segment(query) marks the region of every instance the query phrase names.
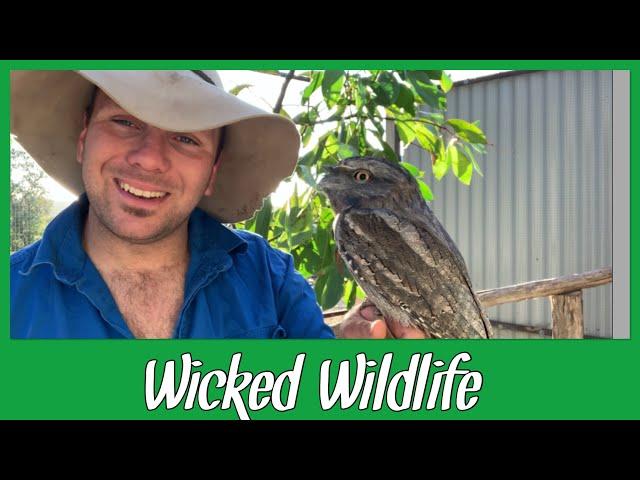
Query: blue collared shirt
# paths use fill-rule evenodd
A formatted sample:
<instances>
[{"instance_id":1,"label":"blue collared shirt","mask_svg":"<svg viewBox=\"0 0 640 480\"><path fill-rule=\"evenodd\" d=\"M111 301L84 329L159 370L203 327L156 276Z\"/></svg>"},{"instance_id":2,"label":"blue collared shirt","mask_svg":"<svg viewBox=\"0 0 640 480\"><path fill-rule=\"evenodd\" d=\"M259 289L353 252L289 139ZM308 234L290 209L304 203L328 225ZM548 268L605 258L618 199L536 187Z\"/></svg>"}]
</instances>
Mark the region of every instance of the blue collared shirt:
<instances>
[{"instance_id":1,"label":"blue collared shirt","mask_svg":"<svg viewBox=\"0 0 640 480\"><path fill-rule=\"evenodd\" d=\"M190 260L185 282L184 301L174 332L174 338L333 338L332 330L326 325L312 289L300 274L295 271L292 256L272 248L262 237L245 231L231 230L197 208L188 220ZM134 338L102 277L82 247L82 231L88 208L87 196L83 195L57 216L47 227L41 240L11 255L10 289L11 295L11 338Z\"/></svg>"}]
</instances>

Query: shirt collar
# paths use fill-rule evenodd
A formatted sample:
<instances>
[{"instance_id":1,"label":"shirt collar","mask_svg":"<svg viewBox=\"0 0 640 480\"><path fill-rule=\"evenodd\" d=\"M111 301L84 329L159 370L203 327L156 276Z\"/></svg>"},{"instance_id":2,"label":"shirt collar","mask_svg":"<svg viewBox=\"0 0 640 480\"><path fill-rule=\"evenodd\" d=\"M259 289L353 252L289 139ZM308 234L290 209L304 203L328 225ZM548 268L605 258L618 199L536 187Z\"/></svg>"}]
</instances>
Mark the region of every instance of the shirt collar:
<instances>
[{"instance_id":1,"label":"shirt collar","mask_svg":"<svg viewBox=\"0 0 640 480\"><path fill-rule=\"evenodd\" d=\"M88 201L84 194L65 209L49 223L44 232L33 259L31 263L24 268L23 274L28 276L35 267L45 264L51 264L54 274L59 280L70 284L76 282L82 273L87 256L82 246L82 233L88 207Z\"/></svg>"},{"instance_id":2,"label":"shirt collar","mask_svg":"<svg viewBox=\"0 0 640 480\"><path fill-rule=\"evenodd\" d=\"M241 253L247 251L247 242L236 233L197 207L191 215L189 222L189 241L190 251L192 256L213 251L225 252L230 254L236 252Z\"/></svg>"},{"instance_id":3,"label":"shirt collar","mask_svg":"<svg viewBox=\"0 0 640 480\"><path fill-rule=\"evenodd\" d=\"M49 264L53 267L54 273L59 280L71 284L77 282L83 271L88 258L82 245L82 235L89 204L86 194L84 192L78 199L52 220L45 230L41 241L31 263L24 268L23 274L28 275L34 267L43 264ZM197 207L192 213L189 220L189 244L192 264L198 264L205 260L219 262L226 258L228 254L245 252L247 248L247 242L236 233L216 220Z\"/></svg>"}]
</instances>

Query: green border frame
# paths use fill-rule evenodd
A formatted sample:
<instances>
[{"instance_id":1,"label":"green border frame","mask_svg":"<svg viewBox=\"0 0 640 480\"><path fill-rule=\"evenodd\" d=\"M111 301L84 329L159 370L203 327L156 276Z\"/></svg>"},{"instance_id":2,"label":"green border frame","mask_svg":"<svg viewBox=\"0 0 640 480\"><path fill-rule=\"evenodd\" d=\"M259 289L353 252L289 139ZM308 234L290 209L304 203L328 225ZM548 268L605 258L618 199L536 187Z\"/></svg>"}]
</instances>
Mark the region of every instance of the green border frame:
<instances>
[{"instance_id":1,"label":"green border frame","mask_svg":"<svg viewBox=\"0 0 640 480\"><path fill-rule=\"evenodd\" d=\"M209 340L125 341L83 340L9 340L9 260L0 264L2 288L0 306L0 354L0 419L238 419L235 409L208 411L158 408L150 413L144 399L145 364L151 359L179 361L182 353L189 352L205 365L199 370L227 369L233 353L244 352L240 369L253 372L268 370L276 373L291 369L298 353L307 353L295 409L279 413L270 406L250 415L256 419L640 419L640 390L637 367L640 363L640 339L633 335L638 323L638 298L633 295L638 257L630 252L631 340L574 340L552 341L527 340L471 341L460 340L424 341L311 340ZM386 352L395 352L392 371L407 368L411 354L432 352L434 358L448 362L459 352L469 352L473 358L465 367L483 373L483 384L477 405L465 412L432 410L393 412L385 406L379 411L334 408L328 411L321 410L318 388L320 365L324 360L353 360L360 351L379 362ZM32 60L26 61L0 61L1 130L9 131L9 70L14 69L139 68L150 69L237 69L418 68L441 69L588 69L629 70L631 74L631 132L639 117L640 61L579 60L450 60L422 61L412 60L346 61L342 60L142 61L74 61ZM0 169L0 186L4 200L0 209L1 245L9 252L9 161ZM638 237L637 207L638 192L631 188L630 222L631 246ZM638 143L632 135L630 177L634 178L639 158ZM9 152L9 135L3 142L5 152Z\"/></svg>"}]
</instances>

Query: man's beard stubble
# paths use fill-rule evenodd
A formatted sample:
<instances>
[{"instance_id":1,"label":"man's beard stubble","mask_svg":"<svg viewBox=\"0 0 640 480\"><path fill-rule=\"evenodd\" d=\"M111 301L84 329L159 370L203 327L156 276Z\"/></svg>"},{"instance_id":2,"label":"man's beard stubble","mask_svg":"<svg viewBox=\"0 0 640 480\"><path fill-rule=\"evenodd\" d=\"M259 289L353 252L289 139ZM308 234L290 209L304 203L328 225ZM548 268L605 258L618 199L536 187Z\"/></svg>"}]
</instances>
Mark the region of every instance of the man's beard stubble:
<instances>
[{"instance_id":1,"label":"man's beard stubble","mask_svg":"<svg viewBox=\"0 0 640 480\"><path fill-rule=\"evenodd\" d=\"M132 207L125 205L114 205L108 195L103 195L100 189L95 190L91 188L87 188L88 183L83 174L83 179L90 209L102 228L109 232L117 238L123 241L135 244L149 244L165 238L178 229L188 220L191 212L185 214L175 210L162 214L162 219L155 230L150 232L150 235L143 237L144 238L128 235L119 226L120 222L117 221L114 214L115 209L122 209L122 211L136 218L145 219L159 214L150 210Z\"/></svg>"}]
</instances>

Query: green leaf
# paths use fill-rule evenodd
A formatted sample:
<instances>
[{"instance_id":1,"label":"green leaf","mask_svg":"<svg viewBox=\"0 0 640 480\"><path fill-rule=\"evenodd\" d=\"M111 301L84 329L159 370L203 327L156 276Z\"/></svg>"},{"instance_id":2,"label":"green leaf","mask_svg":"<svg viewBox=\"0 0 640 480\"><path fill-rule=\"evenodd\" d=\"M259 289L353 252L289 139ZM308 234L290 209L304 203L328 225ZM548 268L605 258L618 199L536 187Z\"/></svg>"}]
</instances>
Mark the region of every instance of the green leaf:
<instances>
[{"instance_id":1,"label":"green leaf","mask_svg":"<svg viewBox=\"0 0 640 480\"><path fill-rule=\"evenodd\" d=\"M392 162L399 162L399 159L396 153L390 145L385 141L381 138L378 138L383 148L383 151L384 157L388 160Z\"/></svg>"},{"instance_id":2,"label":"green leaf","mask_svg":"<svg viewBox=\"0 0 640 480\"><path fill-rule=\"evenodd\" d=\"M414 88L416 92L423 102L435 109L442 110L446 108L446 98L442 92L429 80L425 81L422 77L419 72L409 72L407 76L409 82Z\"/></svg>"},{"instance_id":3,"label":"green leaf","mask_svg":"<svg viewBox=\"0 0 640 480\"><path fill-rule=\"evenodd\" d=\"M302 263L309 274L313 274L319 269L320 261L320 256L316 253L311 245L307 244L303 249L301 255Z\"/></svg>"},{"instance_id":4,"label":"green leaf","mask_svg":"<svg viewBox=\"0 0 640 480\"><path fill-rule=\"evenodd\" d=\"M341 160L352 157L358 155L358 151L354 149L351 145L347 144L340 144L337 153L338 158Z\"/></svg>"},{"instance_id":5,"label":"green leaf","mask_svg":"<svg viewBox=\"0 0 640 480\"><path fill-rule=\"evenodd\" d=\"M385 129L380 120L376 118L374 118L373 120L372 118L372 123L375 129L375 131L371 130L370 131L376 135L381 136L385 134Z\"/></svg>"},{"instance_id":6,"label":"green leaf","mask_svg":"<svg viewBox=\"0 0 640 480\"><path fill-rule=\"evenodd\" d=\"M302 97L302 105L308 102L310 97L314 91L318 89L322 84L324 76L324 71L317 71L312 73L311 77L311 81L309 85L304 89Z\"/></svg>"},{"instance_id":7,"label":"green leaf","mask_svg":"<svg viewBox=\"0 0 640 480\"><path fill-rule=\"evenodd\" d=\"M481 154L486 154L487 152L486 146L483 144L470 143L471 147L476 151Z\"/></svg>"},{"instance_id":8,"label":"green leaf","mask_svg":"<svg viewBox=\"0 0 640 480\"><path fill-rule=\"evenodd\" d=\"M422 123L417 122L415 123L416 131L416 138L421 147L428 151L433 151L435 146L436 140L436 135L428 129L426 125Z\"/></svg>"},{"instance_id":9,"label":"green leaf","mask_svg":"<svg viewBox=\"0 0 640 480\"><path fill-rule=\"evenodd\" d=\"M394 103L398 96L400 90L399 85L391 73L387 72L383 72L378 77L377 82L371 85L373 90L376 95L376 99L379 104L384 106L388 106Z\"/></svg>"},{"instance_id":10,"label":"green leaf","mask_svg":"<svg viewBox=\"0 0 640 480\"><path fill-rule=\"evenodd\" d=\"M272 213L272 205L270 197L267 197L265 200L261 209L256 216L255 227L255 233L259 234L264 238L268 238L269 226L271 221Z\"/></svg>"},{"instance_id":11,"label":"green leaf","mask_svg":"<svg viewBox=\"0 0 640 480\"><path fill-rule=\"evenodd\" d=\"M447 160L446 156L444 157L437 156L432 168L434 176L437 180L441 180L448 171L450 165Z\"/></svg>"},{"instance_id":12,"label":"green leaf","mask_svg":"<svg viewBox=\"0 0 640 480\"><path fill-rule=\"evenodd\" d=\"M358 80L357 85L358 86L354 89L354 93L356 104L358 111L361 111L362 107L370 101L370 95L366 88L366 86L362 80Z\"/></svg>"},{"instance_id":13,"label":"green leaf","mask_svg":"<svg viewBox=\"0 0 640 480\"><path fill-rule=\"evenodd\" d=\"M438 157L445 158L446 149L444 144L444 140L442 136L438 136L436 140L436 142L434 146L434 151Z\"/></svg>"},{"instance_id":14,"label":"green leaf","mask_svg":"<svg viewBox=\"0 0 640 480\"><path fill-rule=\"evenodd\" d=\"M345 72L341 70L327 70L322 81L322 90L325 101L328 107L331 108L335 105L340 97L342 88L345 81Z\"/></svg>"},{"instance_id":15,"label":"green leaf","mask_svg":"<svg viewBox=\"0 0 640 480\"><path fill-rule=\"evenodd\" d=\"M410 88L403 84L399 84L399 90L395 104L397 107L401 108L406 112L412 116L412 117L416 115L415 105L416 101L413 93Z\"/></svg>"},{"instance_id":16,"label":"green leaf","mask_svg":"<svg viewBox=\"0 0 640 480\"><path fill-rule=\"evenodd\" d=\"M295 234L289 238L289 249L293 249L301 245L303 245L313 238L313 232L309 229Z\"/></svg>"},{"instance_id":17,"label":"green leaf","mask_svg":"<svg viewBox=\"0 0 640 480\"><path fill-rule=\"evenodd\" d=\"M317 188L317 183L314 175L312 171L310 166L299 163L297 167L297 172L301 179L306 183L313 188Z\"/></svg>"},{"instance_id":18,"label":"green leaf","mask_svg":"<svg viewBox=\"0 0 640 480\"><path fill-rule=\"evenodd\" d=\"M306 244L302 249L300 253L300 260L299 264L296 268L302 273L305 278L312 276L316 272L319 261L319 257L317 253L313 251L311 244Z\"/></svg>"},{"instance_id":19,"label":"green leaf","mask_svg":"<svg viewBox=\"0 0 640 480\"><path fill-rule=\"evenodd\" d=\"M429 187L424 182L421 178L424 178L424 172L419 169L414 165L407 162L399 162L403 167L410 172L412 176L416 178L420 191L422 195L425 200L429 201L433 200L433 195Z\"/></svg>"},{"instance_id":20,"label":"green leaf","mask_svg":"<svg viewBox=\"0 0 640 480\"><path fill-rule=\"evenodd\" d=\"M400 165L404 167L413 177L420 179L424 177L424 172L423 172L414 165L407 162L400 162Z\"/></svg>"},{"instance_id":21,"label":"green leaf","mask_svg":"<svg viewBox=\"0 0 640 480\"><path fill-rule=\"evenodd\" d=\"M441 71L433 70L406 70L406 78L409 82L412 79L427 84L432 80L439 80L441 77Z\"/></svg>"},{"instance_id":22,"label":"green leaf","mask_svg":"<svg viewBox=\"0 0 640 480\"><path fill-rule=\"evenodd\" d=\"M487 140L485 135L479 127L462 119L450 119L445 122L452 126L459 138L472 144L476 143L483 144L487 144Z\"/></svg>"},{"instance_id":23,"label":"green leaf","mask_svg":"<svg viewBox=\"0 0 640 480\"><path fill-rule=\"evenodd\" d=\"M314 284L314 290L318 303L321 304L321 300L323 292L324 291L328 276L325 272L321 274L319 274Z\"/></svg>"},{"instance_id":24,"label":"green leaf","mask_svg":"<svg viewBox=\"0 0 640 480\"><path fill-rule=\"evenodd\" d=\"M254 85L248 84L240 84L242 85L238 85L230 89L229 92L230 93L235 96L236 96L244 89L252 87Z\"/></svg>"},{"instance_id":25,"label":"green leaf","mask_svg":"<svg viewBox=\"0 0 640 480\"><path fill-rule=\"evenodd\" d=\"M297 115L293 118L293 122L299 125L303 125L312 124L317 120L319 115L316 107L311 107L310 109L301 113Z\"/></svg>"},{"instance_id":26,"label":"green leaf","mask_svg":"<svg viewBox=\"0 0 640 480\"><path fill-rule=\"evenodd\" d=\"M337 137L333 133L328 136L324 147L324 151L322 155L322 159L333 158L336 162L352 156L359 155L357 151L351 144L340 143Z\"/></svg>"},{"instance_id":27,"label":"green leaf","mask_svg":"<svg viewBox=\"0 0 640 480\"><path fill-rule=\"evenodd\" d=\"M426 183L419 179L417 179L420 191L423 197L426 201L432 201L434 197L432 192L429 187Z\"/></svg>"},{"instance_id":28,"label":"green leaf","mask_svg":"<svg viewBox=\"0 0 640 480\"><path fill-rule=\"evenodd\" d=\"M317 147L309 151L299 158L298 163L298 165L303 165L310 166L314 164L315 164L315 157L317 153Z\"/></svg>"},{"instance_id":29,"label":"green leaf","mask_svg":"<svg viewBox=\"0 0 640 480\"><path fill-rule=\"evenodd\" d=\"M339 301L343 294L344 287L343 282L343 278L334 266L329 268L325 275L319 276L314 289L315 289L317 300L321 307L325 310L334 307Z\"/></svg>"},{"instance_id":30,"label":"green leaf","mask_svg":"<svg viewBox=\"0 0 640 480\"><path fill-rule=\"evenodd\" d=\"M443 139L439 135L434 146L435 162L433 163L432 170L436 179L439 180L446 174L448 170L450 165L448 157L446 154L446 152Z\"/></svg>"},{"instance_id":31,"label":"green leaf","mask_svg":"<svg viewBox=\"0 0 640 480\"><path fill-rule=\"evenodd\" d=\"M251 218L243 222L239 222L236 224L237 228L238 228L250 231L255 232L255 222L257 214Z\"/></svg>"},{"instance_id":32,"label":"green leaf","mask_svg":"<svg viewBox=\"0 0 640 480\"><path fill-rule=\"evenodd\" d=\"M345 304L347 309L350 309L355 303L357 291L357 284L354 279L347 281L345 288L343 297L343 301Z\"/></svg>"},{"instance_id":33,"label":"green leaf","mask_svg":"<svg viewBox=\"0 0 640 480\"><path fill-rule=\"evenodd\" d=\"M292 247L296 244L293 243L293 236L298 233L312 230L313 218L312 205L301 198L300 203L304 206L297 206L291 209L291 213L288 219L289 222L288 227L288 233L290 236L290 244Z\"/></svg>"},{"instance_id":34,"label":"green leaf","mask_svg":"<svg viewBox=\"0 0 640 480\"><path fill-rule=\"evenodd\" d=\"M313 133L313 127L306 125L308 126L304 126L301 130L301 138L302 144L305 148L308 144L310 140Z\"/></svg>"},{"instance_id":35,"label":"green leaf","mask_svg":"<svg viewBox=\"0 0 640 480\"><path fill-rule=\"evenodd\" d=\"M347 105L346 103L339 103L338 106L335 111L332 115L325 119L325 121L341 121L343 117L343 115Z\"/></svg>"},{"instance_id":36,"label":"green leaf","mask_svg":"<svg viewBox=\"0 0 640 480\"><path fill-rule=\"evenodd\" d=\"M316 248L320 258L320 264L319 269L333 262L334 260L331 254L331 225L326 227L318 227L317 233L315 237L315 242Z\"/></svg>"},{"instance_id":37,"label":"green leaf","mask_svg":"<svg viewBox=\"0 0 640 480\"><path fill-rule=\"evenodd\" d=\"M464 185L470 185L473 170L471 162L464 155L460 155L455 143L452 142L448 145L446 154L451 165L454 173Z\"/></svg>"},{"instance_id":38,"label":"green leaf","mask_svg":"<svg viewBox=\"0 0 640 480\"><path fill-rule=\"evenodd\" d=\"M290 120L292 120L291 117L285 109L281 107L280 112L279 110L279 115L280 115Z\"/></svg>"},{"instance_id":39,"label":"green leaf","mask_svg":"<svg viewBox=\"0 0 640 480\"><path fill-rule=\"evenodd\" d=\"M480 168L479 164L477 163L473 154L469 148L466 144L462 144L463 149L460 153L465 155L472 163L475 169L481 177L484 177L482 170Z\"/></svg>"},{"instance_id":40,"label":"green leaf","mask_svg":"<svg viewBox=\"0 0 640 480\"><path fill-rule=\"evenodd\" d=\"M401 141L407 146L409 145L415 140L416 136L415 122L401 121L397 121L395 122Z\"/></svg>"},{"instance_id":41,"label":"green leaf","mask_svg":"<svg viewBox=\"0 0 640 480\"><path fill-rule=\"evenodd\" d=\"M433 80L440 80L443 72L442 70L420 70L416 72L424 74L430 79Z\"/></svg>"},{"instance_id":42,"label":"green leaf","mask_svg":"<svg viewBox=\"0 0 640 480\"><path fill-rule=\"evenodd\" d=\"M313 133L315 125L314 125L319 116L318 112L317 107L311 107L310 109L297 115L293 120L293 122L301 126L300 132L303 146L307 146L310 139Z\"/></svg>"},{"instance_id":43,"label":"green leaf","mask_svg":"<svg viewBox=\"0 0 640 480\"><path fill-rule=\"evenodd\" d=\"M440 80L441 85L442 89L445 94L449 92L453 86L453 82L449 75L443 71Z\"/></svg>"},{"instance_id":44,"label":"green leaf","mask_svg":"<svg viewBox=\"0 0 640 480\"><path fill-rule=\"evenodd\" d=\"M421 116L438 124L443 124L444 122L444 116L442 113L438 112L421 112Z\"/></svg>"}]
</instances>

